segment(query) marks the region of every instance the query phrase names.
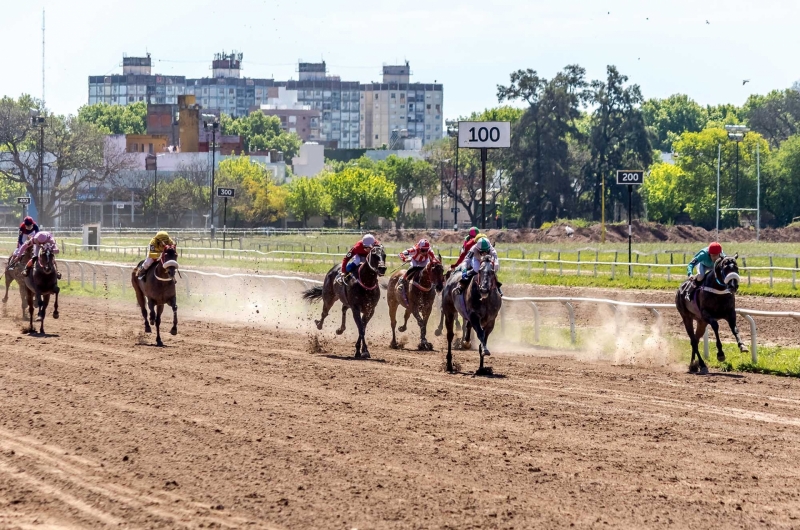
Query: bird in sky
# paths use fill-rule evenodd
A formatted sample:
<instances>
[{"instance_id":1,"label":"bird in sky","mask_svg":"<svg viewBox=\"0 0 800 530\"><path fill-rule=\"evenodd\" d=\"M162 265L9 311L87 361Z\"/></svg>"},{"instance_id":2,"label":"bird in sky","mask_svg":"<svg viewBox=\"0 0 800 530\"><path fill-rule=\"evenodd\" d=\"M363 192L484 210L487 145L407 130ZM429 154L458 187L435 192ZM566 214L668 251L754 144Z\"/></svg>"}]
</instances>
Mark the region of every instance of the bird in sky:
<instances>
[{"instance_id":1,"label":"bird in sky","mask_svg":"<svg viewBox=\"0 0 800 530\"><path fill-rule=\"evenodd\" d=\"M744 79L746 80L743 80L742 84L743 86L749 82L751 81L748 79Z\"/></svg>"},{"instance_id":2,"label":"bird in sky","mask_svg":"<svg viewBox=\"0 0 800 530\"><path fill-rule=\"evenodd\" d=\"M706 20L706 24L709 25L710 25L710 24L709 20Z\"/></svg>"}]
</instances>

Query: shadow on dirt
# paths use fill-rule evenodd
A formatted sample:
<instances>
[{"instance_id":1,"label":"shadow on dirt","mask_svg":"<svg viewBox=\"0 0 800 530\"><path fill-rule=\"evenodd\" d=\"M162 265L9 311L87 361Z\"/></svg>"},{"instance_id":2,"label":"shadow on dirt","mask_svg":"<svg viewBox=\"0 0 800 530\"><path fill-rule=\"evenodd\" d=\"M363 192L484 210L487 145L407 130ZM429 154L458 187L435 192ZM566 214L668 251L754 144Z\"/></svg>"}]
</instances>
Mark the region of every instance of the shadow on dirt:
<instances>
[{"instance_id":1,"label":"shadow on dirt","mask_svg":"<svg viewBox=\"0 0 800 530\"><path fill-rule=\"evenodd\" d=\"M331 354L328 354L323 356L323 357L336 360L351 361L358 361L380 363L386 363L386 360L382 359L368 358L367 359L361 358L357 358L353 356L343 356Z\"/></svg>"}]
</instances>

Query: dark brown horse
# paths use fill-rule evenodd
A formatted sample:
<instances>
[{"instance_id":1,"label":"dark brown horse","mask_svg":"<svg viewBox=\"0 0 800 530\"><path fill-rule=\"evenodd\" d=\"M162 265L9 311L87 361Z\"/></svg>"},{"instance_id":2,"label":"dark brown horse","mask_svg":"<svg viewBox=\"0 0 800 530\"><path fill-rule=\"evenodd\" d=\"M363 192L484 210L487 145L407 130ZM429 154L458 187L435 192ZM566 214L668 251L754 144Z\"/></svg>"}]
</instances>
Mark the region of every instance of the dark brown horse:
<instances>
[{"instance_id":1,"label":"dark brown horse","mask_svg":"<svg viewBox=\"0 0 800 530\"><path fill-rule=\"evenodd\" d=\"M25 270L27 261L31 259L33 250L32 246L28 246L24 254L13 261L5 270L5 295L1 303L7 303L10 284L16 280L20 294L20 300L23 320L28 316L26 312L28 307L27 296L28 291L25 285L25 278L22 274Z\"/></svg>"},{"instance_id":2,"label":"dark brown horse","mask_svg":"<svg viewBox=\"0 0 800 530\"><path fill-rule=\"evenodd\" d=\"M701 286L695 290L692 302L686 302L685 293L691 279L686 280L677 291L675 303L691 341L692 353L689 371L708 374L708 369L699 351L699 341L704 335L709 324L715 332L718 362L724 361L725 357L719 335L719 320L727 321L735 337L741 352L748 352L747 348L740 338L736 322L735 294L738 289L740 280L737 263L738 254L731 257L721 257L716 261L712 270L706 273ZM697 324L695 331L694 327L695 320Z\"/></svg>"},{"instance_id":3,"label":"dark brown horse","mask_svg":"<svg viewBox=\"0 0 800 530\"><path fill-rule=\"evenodd\" d=\"M420 342L417 350L433 351L433 344L427 341L426 336L427 325L437 293L442 291L444 280L444 271L441 262L434 263L431 259L418 275L419 280L413 278L407 287L405 299L398 290L398 284L405 274L406 270L398 270L390 277L387 290L387 299L392 330L392 341L390 345L394 349L398 348L395 331L397 321L396 314L399 305L405 308L403 325L399 329L400 333L406 331L409 318L412 314L420 327Z\"/></svg>"},{"instance_id":4,"label":"dark brown horse","mask_svg":"<svg viewBox=\"0 0 800 530\"><path fill-rule=\"evenodd\" d=\"M33 315L34 303L38 309L36 321L40 323L39 333L44 334L44 322L46 309L49 304L50 296L55 295L53 314L54 319L59 319L58 304L58 298L60 289L58 285L58 272L55 265L53 249L51 245L45 245L40 248L39 257L35 262L33 267L24 278L27 294L26 300L30 317L30 328L32 332L34 319Z\"/></svg>"},{"instance_id":5,"label":"dark brown horse","mask_svg":"<svg viewBox=\"0 0 800 530\"><path fill-rule=\"evenodd\" d=\"M379 277L384 275L386 271L386 256L384 248L380 245L376 245L371 250L364 261L355 272L355 282L351 285L335 282L336 278L340 271L340 266L336 265L327 273L322 286L309 289L303 292L303 298L308 301L323 300L323 309L321 319L315 321L317 329L321 330L325 319L337 299L342 302L342 322L336 333L341 334L345 331L347 310L352 308L353 318L358 329L359 336L355 346L355 358L369 358L370 356L365 338L366 327L373 315L380 298Z\"/></svg>"},{"instance_id":6,"label":"dark brown horse","mask_svg":"<svg viewBox=\"0 0 800 530\"><path fill-rule=\"evenodd\" d=\"M480 342L479 350L480 364L477 374L491 374L491 369L484 368L484 356L489 356L490 352L487 346L488 339L494 327L496 318L502 306L502 299L498 289L496 276L491 256L484 256L481 261L479 272L472 277L467 288L462 295L455 295L453 292L461 279L461 274L453 274L447 282L442 295L442 310L444 314L447 333L448 348L447 355L447 371L453 372L452 351L452 344L454 336L454 322L459 313L465 320L464 333L462 348L469 349L470 328L474 328Z\"/></svg>"},{"instance_id":7,"label":"dark brown horse","mask_svg":"<svg viewBox=\"0 0 800 530\"><path fill-rule=\"evenodd\" d=\"M170 335L177 335L177 302L175 282L175 274L178 269L177 252L174 246L167 246L160 257L147 271L145 280L138 280L139 272L143 262L139 263L132 272L131 281L144 321L145 333L152 333L151 324L156 326L156 343L159 347L163 346L160 331L161 316L165 304L169 304L173 311L173 325L170 331ZM149 309L149 324L148 321L148 307Z\"/></svg>"}]
</instances>

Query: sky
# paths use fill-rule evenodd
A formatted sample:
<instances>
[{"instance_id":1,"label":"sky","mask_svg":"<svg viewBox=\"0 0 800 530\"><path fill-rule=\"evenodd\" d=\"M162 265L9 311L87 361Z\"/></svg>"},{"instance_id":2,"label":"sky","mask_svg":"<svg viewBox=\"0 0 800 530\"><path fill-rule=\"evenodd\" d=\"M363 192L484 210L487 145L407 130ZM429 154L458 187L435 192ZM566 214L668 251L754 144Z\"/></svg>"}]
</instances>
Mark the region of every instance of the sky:
<instances>
[{"instance_id":1,"label":"sky","mask_svg":"<svg viewBox=\"0 0 800 530\"><path fill-rule=\"evenodd\" d=\"M123 53L136 57L151 52L156 74L208 77L214 53L236 49L244 53L243 76L296 80L297 61L327 61L329 73L348 81L379 82L382 64L411 63L412 81L444 84L444 116L454 118L497 105L497 84L506 84L512 71L529 68L548 78L570 63L585 67L589 79L603 78L607 65L614 65L634 83L639 84L646 99L684 92L702 104L743 103L749 95L788 87L800 77L800 63L796 59L800 44L800 3L795 0L502 0L433 0L410 2L346 0L265 1L259 0L137 0L133 2L114 0L1 0L0 31L9 54L0 81L0 95L16 97L24 93L42 97L42 10L46 10L45 97L49 109L62 114L75 113L88 99L87 76L120 73Z\"/></svg>"}]
</instances>

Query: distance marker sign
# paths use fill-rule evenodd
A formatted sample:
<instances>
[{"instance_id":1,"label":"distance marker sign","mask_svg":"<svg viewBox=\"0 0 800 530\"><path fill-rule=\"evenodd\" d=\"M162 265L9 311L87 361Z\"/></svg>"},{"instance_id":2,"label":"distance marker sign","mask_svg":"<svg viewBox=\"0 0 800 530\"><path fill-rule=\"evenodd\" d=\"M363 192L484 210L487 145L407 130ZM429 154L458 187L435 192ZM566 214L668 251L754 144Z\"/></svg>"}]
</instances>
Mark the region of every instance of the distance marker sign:
<instances>
[{"instance_id":1,"label":"distance marker sign","mask_svg":"<svg viewBox=\"0 0 800 530\"><path fill-rule=\"evenodd\" d=\"M230 198L234 198L235 196L235 189L231 188L226 188L218 187L217 190L217 196L219 197Z\"/></svg>"},{"instance_id":2,"label":"distance marker sign","mask_svg":"<svg viewBox=\"0 0 800 530\"><path fill-rule=\"evenodd\" d=\"M617 184L622 185L639 185L643 184L644 176L644 170L617 170Z\"/></svg>"},{"instance_id":3,"label":"distance marker sign","mask_svg":"<svg viewBox=\"0 0 800 530\"><path fill-rule=\"evenodd\" d=\"M29 197L17 197L17 203L23 205L30 205L31 203L31 198Z\"/></svg>"},{"instance_id":4,"label":"distance marker sign","mask_svg":"<svg viewBox=\"0 0 800 530\"><path fill-rule=\"evenodd\" d=\"M481 149L510 148L510 122L458 122L458 148L464 148Z\"/></svg>"}]
</instances>

